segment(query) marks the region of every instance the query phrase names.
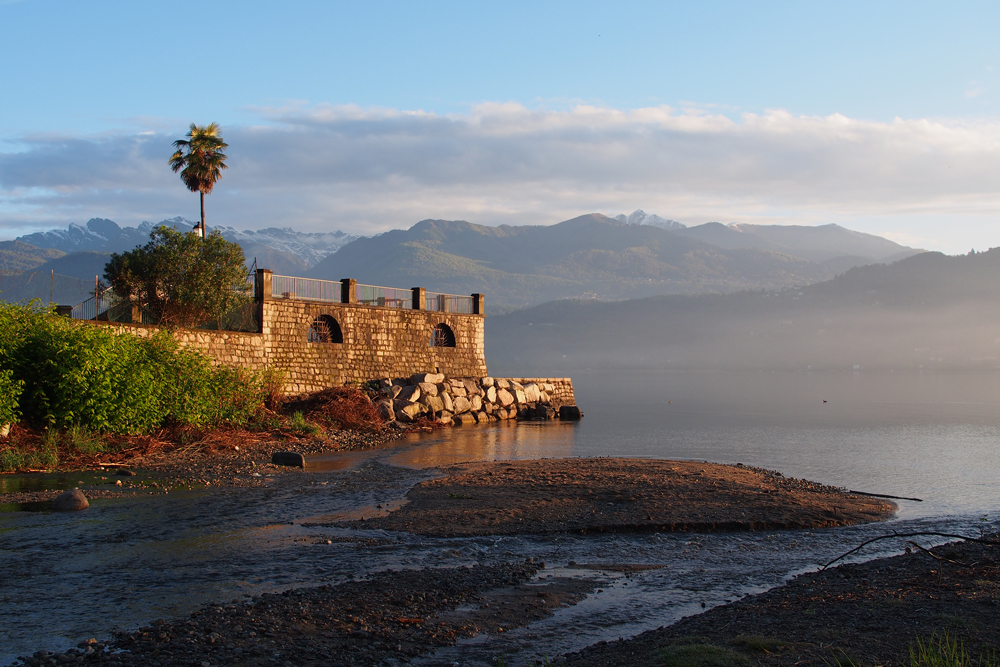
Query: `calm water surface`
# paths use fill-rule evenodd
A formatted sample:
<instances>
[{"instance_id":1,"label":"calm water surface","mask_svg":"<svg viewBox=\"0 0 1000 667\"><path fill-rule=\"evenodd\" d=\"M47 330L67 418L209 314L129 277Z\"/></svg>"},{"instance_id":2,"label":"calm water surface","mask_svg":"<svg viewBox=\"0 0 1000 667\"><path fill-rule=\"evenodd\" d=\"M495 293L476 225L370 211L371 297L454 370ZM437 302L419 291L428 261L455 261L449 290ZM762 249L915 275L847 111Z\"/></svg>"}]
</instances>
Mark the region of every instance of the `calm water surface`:
<instances>
[{"instance_id":1,"label":"calm water surface","mask_svg":"<svg viewBox=\"0 0 1000 667\"><path fill-rule=\"evenodd\" d=\"M300 475L281 476L265 489L205 491L96 502L83 514L0 511L0 663L42 646L54 649L155 618L186 614L207 601L225 601L260 592L343 580L387 568L456 566L532 557L548 562L547 574L596 577L604 591L530 628L469 641L422 661L426 664L486 665L499 653L522 659L578 649L596 641L633 635L708 607L777 585L792 574L813 569L865 539L892 530L938 530L975 534L1000 512L995 482L1000 474L1000 374L905 375L758 373L584 373L574 374L578 401L587 415L579 424L473 426L417 436L376 451L321 457ZM923 503L900 501L899 518L890 524L818 531L705 535L555 536L435 539L372 531L356 532L298 525L309 518L352 517L401 500L411 485L437 473L429 468L467 460L574 456L674 457L765 466L795 476L859 490L923 498ZM645 563L665 566L628 579L614 573L566 569L570 560L583 563ZM863 557L899 552L902 545L887 543ZM55 486L82 481L67 479L43 482ZM362 543L349 541L358 535L379 539ZM5 486L24 483L7 476Z\"/></svg>"}]
</instances>

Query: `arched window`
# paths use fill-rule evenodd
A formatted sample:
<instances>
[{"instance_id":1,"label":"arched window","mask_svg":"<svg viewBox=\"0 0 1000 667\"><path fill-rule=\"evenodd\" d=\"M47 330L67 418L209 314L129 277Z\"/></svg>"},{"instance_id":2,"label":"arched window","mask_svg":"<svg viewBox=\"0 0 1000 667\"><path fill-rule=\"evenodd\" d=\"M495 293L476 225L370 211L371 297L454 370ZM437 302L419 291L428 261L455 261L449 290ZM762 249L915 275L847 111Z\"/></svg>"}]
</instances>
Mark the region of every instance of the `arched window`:
<instances>
[{"instance_id":1,"label":"arched window","mask_svg":"<svg viewBox=\"0 0 1000 667\"><path fill-rule=\"evenodd\" d=\"M314 319L308 333L308 342L313 343L343 343L343 337L341 329L338 323L332 316L326 315L321 315Z\"/></svg>"},{"instance_id":2,"label":"arched window","mask_svg":"<svg viewBox=\"0 0 1000 667\"><path fill-rule=\"evenodd\" d=\"M432 332L430 344L431 347L456 347L456 341L454 333L450 327L443 323L437 324Z\"/></svg>"}]
</instances>

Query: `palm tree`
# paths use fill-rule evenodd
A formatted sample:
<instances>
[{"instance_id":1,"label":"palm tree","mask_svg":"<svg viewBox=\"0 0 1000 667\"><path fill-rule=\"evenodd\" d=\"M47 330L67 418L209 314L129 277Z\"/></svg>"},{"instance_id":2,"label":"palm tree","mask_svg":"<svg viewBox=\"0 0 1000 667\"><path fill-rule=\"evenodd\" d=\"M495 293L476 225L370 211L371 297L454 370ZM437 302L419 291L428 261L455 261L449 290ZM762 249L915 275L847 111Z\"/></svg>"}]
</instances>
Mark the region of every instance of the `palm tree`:
<instances>
[{"instance_id":1,"label":"palm tree","mask_svg":"<svg viewBox=\"0 0 1000 667\"><path fill-rule=\"evenodd\" d=\"M200 127L192 123L186 139L177 140L172 143L176 150L169 160L169 164L175 173L181 170L180 177L190 191L200 193L201 209L201 225L195 229L205 238L205 224L204 197L211 192L215 184L221 177L221 170L227 168L225 162L227 157L223 151L228 146L219 134L220 126L214 122L206 126Z\"/></svg>"}]
</instances>

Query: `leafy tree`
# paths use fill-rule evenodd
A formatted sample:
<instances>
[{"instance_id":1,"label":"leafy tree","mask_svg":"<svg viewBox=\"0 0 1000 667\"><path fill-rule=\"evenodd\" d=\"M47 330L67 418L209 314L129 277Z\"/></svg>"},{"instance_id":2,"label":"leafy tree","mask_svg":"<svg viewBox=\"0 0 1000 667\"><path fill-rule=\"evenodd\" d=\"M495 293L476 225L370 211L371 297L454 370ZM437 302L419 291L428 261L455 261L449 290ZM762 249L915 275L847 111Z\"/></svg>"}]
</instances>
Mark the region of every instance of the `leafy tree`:
<instances>
[{"instance_id":1,"label":"leafy tree","mask_svg":"<svg viewBox=\"0 0 1000 667\"><path fill-rule=\"evenodd\" d=\"M218 320L228 313L250 302L252 287L248 282L243 251L238 244L226 241L217 230L203 239L195 232L181 233L163 225L151 231L151 242L124 253L113 253L105 268L105 275L116 295L124 303L141 308L148 323L190 326Z\"/></svg>"},{"instance_id":2,"label":"leafy tree","mask_svg":"<svg viewBox=\"0 0 1000 667\"><path fill-rule=\"evenodd\" d=\"M200 192L201 213L200 236L205 238L205 220L204 197L212 191L216 182L221 178L221 170L227 168L225 162L227 157L222 150L228 147L219 134L220 126L214 122L206 126L198 126L192 122L186 139L182 139L172 142L176 150L169 160L169 164L175 173L179 171L182 180L191 192Z\"/></svg>"}]
</instances>

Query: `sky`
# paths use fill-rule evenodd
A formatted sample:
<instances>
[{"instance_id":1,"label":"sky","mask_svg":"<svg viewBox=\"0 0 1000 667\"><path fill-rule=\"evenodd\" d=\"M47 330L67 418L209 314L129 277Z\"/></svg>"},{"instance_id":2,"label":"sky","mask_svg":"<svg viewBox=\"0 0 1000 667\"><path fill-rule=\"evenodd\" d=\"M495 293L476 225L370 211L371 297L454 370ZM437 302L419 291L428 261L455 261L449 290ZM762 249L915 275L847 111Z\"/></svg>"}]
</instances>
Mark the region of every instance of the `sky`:
<instances>
[{"instance_id":1,"label":"sky","mask_svg":"<svg viewBox=\"0 0 1000 667\"><path fill-rule=\"evenodd\" d=\"M364 2L81 2L54 0L0 0L0 240L101 217L129 226L175 217L197 218L198 200L166 166L173 142L193 123L219 122L228 143L229 168L206 202L207 225L374 234L429 218L462 219L481 224L551 224L592 211L612 215L641 209L685 223L838 224L909 245L954 254L1000 246L1000 40L1000 3L849 2Z\"/></svg>"}]
</instances>

